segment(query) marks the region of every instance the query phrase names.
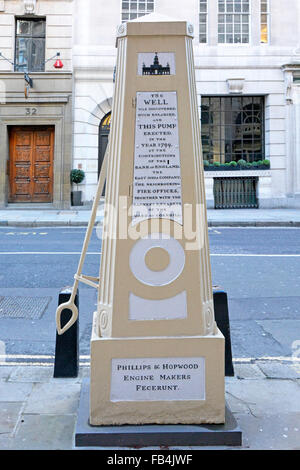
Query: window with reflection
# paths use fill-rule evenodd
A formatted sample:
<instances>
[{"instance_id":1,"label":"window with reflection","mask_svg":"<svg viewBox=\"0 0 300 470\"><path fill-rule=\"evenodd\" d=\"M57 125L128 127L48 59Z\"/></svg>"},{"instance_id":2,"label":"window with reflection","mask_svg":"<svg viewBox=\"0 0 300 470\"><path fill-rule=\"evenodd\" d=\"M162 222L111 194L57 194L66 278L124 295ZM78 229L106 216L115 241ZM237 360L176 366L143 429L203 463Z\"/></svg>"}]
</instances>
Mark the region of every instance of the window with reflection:
<instances>
[{"instance_id":1,"label":"window with reflection","mask_svg":"<svg viewBox=\"0 0 300 470\"><path fill-rule=\"evenodd\" d=\"M43 72L45 69L45 47L46 25L46 20L39 18L30 19L26 18L21 18L16 20L15 58L15 71L34 72Z\"/></svg>"},{"instance_id":2,"label":"window with reflection","mask_svg":"<svg viewBox=\"0 0 300 470\"><path fill-rule=\"evenodd\" d=\"M153 12L154 10L154 0L125 0L123 1L122 2L122 22L125 22Z\"/></svg>"},{"instance_id":3,"label":"window with reflection","mask_svg":"<svg viewBox=\"0 0 300 470\"><path fill-rule=\"evenodd\" d=\"M250 0L218 0L218 42L221 43L232 44L249 43L250 7Z\"/></svg>"},{"instance_id":4,"label":"window with reflection","mask_svg":"<svg viewBox=\"0 0 300 470\"><path fill-rule=\"evenodd\" d=\"M212 164L216 162L223 164L233 161L238 161L242 159L249 162L264 160L264 98L259 96L238 96L234 97L202 97L201 104L201 131L203 155L203 159Z\"/></svg>"},{"instance_id":5,"label":"window with reflection","mask_svg":"<svg viewBox=\"0 0 300 470\"><path fill-rule=\"evenodd\" d=\"M268 43L269 41L269 0L260 0L260 6L261 14L260 18L261 24L260 22L261 39L261 43Z\"/></svg>"}]
</instances>

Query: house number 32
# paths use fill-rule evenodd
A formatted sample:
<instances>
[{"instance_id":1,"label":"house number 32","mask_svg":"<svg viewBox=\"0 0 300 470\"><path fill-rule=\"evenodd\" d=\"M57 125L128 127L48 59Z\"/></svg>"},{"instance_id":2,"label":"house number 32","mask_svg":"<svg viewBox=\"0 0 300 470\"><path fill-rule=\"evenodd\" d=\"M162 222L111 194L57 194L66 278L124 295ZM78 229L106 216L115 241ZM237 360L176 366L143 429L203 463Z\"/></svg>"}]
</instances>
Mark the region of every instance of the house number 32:
<instances>
[{"instance_id":1,"label":"house number 32","mask_svg":"<svg viewBox=\"0 0 300 470\"><path fill-rule=\"evenodd\" d=\"M25 108L26 112L27 117L28 116L30 115L30 116L38 114L37 113L37 108L33 108L35 107L31 108Z\"/></svg>"}]
</instances>

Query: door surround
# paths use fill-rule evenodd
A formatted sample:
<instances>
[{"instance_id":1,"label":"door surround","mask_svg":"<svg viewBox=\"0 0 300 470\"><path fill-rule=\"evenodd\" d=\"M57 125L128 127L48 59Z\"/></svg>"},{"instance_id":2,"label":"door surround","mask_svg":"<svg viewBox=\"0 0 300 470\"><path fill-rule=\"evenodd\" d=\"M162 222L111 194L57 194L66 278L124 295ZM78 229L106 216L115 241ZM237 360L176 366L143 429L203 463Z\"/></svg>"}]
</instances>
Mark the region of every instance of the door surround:
<instances>
[{"instance_id":1,"label":"door surround","mask_svg":"<svg viewBox=\"0 0 300 470\"><path fill-rule=\"evenodd\" d=\"M73 123L72 119L73 107L72 101L73 83L73 72L58 72L32 73L33 85L27 98L24 95L24 74L19 72L0 72L0 80L4 83L5 95L0 107L0 140L1 144L0 161L0 208L14 208L17 204L8 204L9 183L7 174L9 157L9 126L31 126L42 125L55 127L54 159L53 172L53 203L42 203L50 209L70 209L71 205L70 195L71 191L70 174L72 167L73 133ZM34 209L35 203L30 203L30 209ZM41 209L41 204L36 204L37 208Z\"/></svg>"}]
</instances>

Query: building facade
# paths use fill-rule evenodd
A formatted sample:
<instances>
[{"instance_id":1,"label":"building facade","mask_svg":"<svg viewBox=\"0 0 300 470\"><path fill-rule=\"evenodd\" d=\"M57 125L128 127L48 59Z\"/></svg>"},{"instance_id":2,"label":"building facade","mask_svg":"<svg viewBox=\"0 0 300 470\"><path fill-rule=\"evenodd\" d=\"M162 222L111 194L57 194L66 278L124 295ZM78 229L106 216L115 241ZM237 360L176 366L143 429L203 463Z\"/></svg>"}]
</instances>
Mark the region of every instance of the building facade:
<instances>
[{"instance_id":1,"label":"building facade","mask_svg":"<svg viewBox=\"0 0 300 470\"><path fill-rule=\"evenodd\" d=\"M31 207L70 208L70 171L72 167L72 70L73 0L1 0L0 5L0 141L1 148L0 163L0 207Z\"/></svg>"},{"instance_id":2,"label":"building facade","mask_svg":"<svg viewBox=\"0 0 300 470\"><path fill-rule=\"evenodd\" d=\"M116 28L120 23L153 12L172 17L184 18L194 25L194 50L199 111L201 119L203 156L204 160L207 203L208 207L300 207L300 133L299 110L300 88L300 2L296 0L189 0L182 2L178 0L128 1L113 0L108 4L94 0L77 0L75 12L76 33L73 54L75 92L74 143L74 165L84 169L86 173L84 189L87 202L92 199L108 130L103 128L109 120L113 90L113 75L116 53L114 46Z\"/></svg>"},{"instance_id":3,"label":"building facade","mask_svg":"<svg viewBox=\"0 0 300 470\"><path fill-rule=\"evenodd\" d=\"M109 133L113 92L113 81L116 58L115 38L118 26L122 23L152 12L186 20L194 25L194 52L197 90L201 127L207 204L209 208L236 207L300 207L300 38L298 33L300 24L300 0L173 0L112 0L108 3L100 0L1 0L0 5L0 50L14 65L0 58L0 111L1 115L0 136L2 149L0 163L0 204L51 204L57 207L69 207L71 189L69 175L71 168L82 169L85 173L85 180L80 184L84 203L89 204L93 199ZM28 163L20 171L30 182L21 184L16 174L15 154L19 154L17 127L26 126L25 141L29 141L27 153L35 154L37 150L29 151L30 143L36 141L36 125L47 126L43 131L48 137L50 157L44 157L52 161L51 171L44 168L45 183L40 190L34 190L36 174L28 175ZM24 93L24 72L29 67L33 84L26 99ZM53 68L56 58L42 64L58 52L65 67L59 70ZM28 18L31 22L22 38L22 20ZM33 168L39 168L38 161L33 160ZM32 63L27 63L23 48L30 59Z\"/></svg>"}]
</instances>

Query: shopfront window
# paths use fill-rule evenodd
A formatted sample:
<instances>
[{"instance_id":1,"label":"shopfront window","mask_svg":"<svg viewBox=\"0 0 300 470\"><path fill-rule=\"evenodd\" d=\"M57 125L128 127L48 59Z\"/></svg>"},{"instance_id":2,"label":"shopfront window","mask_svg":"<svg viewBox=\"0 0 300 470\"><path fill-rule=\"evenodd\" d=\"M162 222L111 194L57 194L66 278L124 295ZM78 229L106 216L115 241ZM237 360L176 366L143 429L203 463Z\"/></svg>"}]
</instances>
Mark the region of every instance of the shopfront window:
<instances>
[{"instance_id":1,"label":"shopfront window","mask_svg":"<svg viewBox=\"0 0 300 470\"><path fill-rule=\"evenodd\" d=\"M264 98L256 96L241 97L202 97L201 106L201 131L202 139L203 159L212 164L216 162L223 164L233 161L237 162L241 159L251 163L264 160Z\"/></svg>"}]
</instances>

